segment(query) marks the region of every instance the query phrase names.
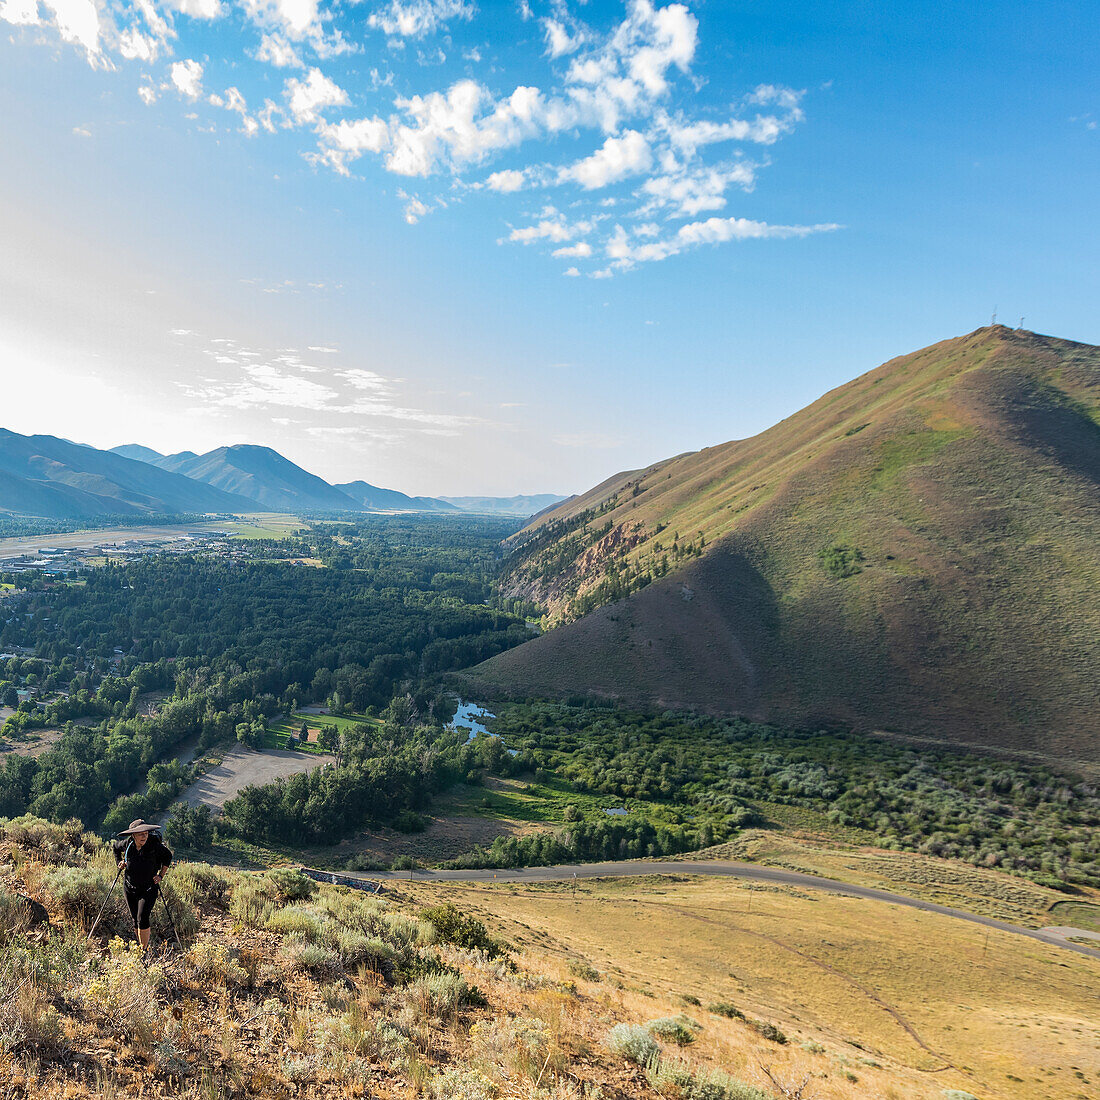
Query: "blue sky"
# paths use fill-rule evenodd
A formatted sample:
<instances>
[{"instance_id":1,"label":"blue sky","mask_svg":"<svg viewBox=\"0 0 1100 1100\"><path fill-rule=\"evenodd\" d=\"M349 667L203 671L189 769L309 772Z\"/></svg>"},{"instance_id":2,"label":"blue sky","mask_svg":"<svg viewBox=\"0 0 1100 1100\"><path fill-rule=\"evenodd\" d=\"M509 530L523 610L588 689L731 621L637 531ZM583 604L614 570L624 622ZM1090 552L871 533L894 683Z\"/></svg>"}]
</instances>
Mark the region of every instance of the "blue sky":
<instances>
[{"instance_id":1,"label":"blue sky","mask_svg":"<svg viewBox=\"0 0 1100 1100\"><path fill-rule=\"evenodd\" d=\"M0 0L0 357L8 428L59 434L102 446L135 441L166 451L265 442L331 480L361 479L420 493L580 491L611 472L755 432L883 360L998 319L1100 344L1097 267L1100 113L1094 4L601 3L380 0Z\"/></svg>"}]
</instances>

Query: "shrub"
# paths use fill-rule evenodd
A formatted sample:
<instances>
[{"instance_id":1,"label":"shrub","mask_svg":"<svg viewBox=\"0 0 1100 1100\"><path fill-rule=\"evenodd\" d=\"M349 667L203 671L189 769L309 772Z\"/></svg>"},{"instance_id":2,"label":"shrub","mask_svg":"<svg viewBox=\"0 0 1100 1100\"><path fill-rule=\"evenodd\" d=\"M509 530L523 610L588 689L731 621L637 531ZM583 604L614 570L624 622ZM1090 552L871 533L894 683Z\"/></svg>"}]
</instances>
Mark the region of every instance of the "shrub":
<instances>
[{"instance_id":1,"label":"shrub","mask_svg":"<svg viewBox=\"0 0 1100 1100\"><path fill-rule=\"evenodd\" d=\"M977 1100L979 1099L970 1093L963 1090L951 1089L947 1089L942 1092L943 1100Z\"/></svg>"},{"instance_id":2,"label":"shrub","mask_svg":"<svg viewBox=\"0 0 1100 1100\"><path fill-rule=\"evenodd\" d=\"M413 857L406 855L400 855L393 860L392 865L392 870L415 870L423 868L421 862Z\"/></svg>"},{"instance_id":3,"label":"shrub","mask_svg":"<svg viewBox=\"0 0 1100 1100\"><path fill-rule=\"evenodd\" d=\"M136 943L125 943L116 937L110 944L110 957L92 970L82 992L82 998L87 1008L100 1018L102 1025L115 1033L130 1035L148 1050L162 1037L164 1022L156 991L165 983L165 973L162 967L155 965L146 966L140 949Z\"/></svg>"},{"instance_id":4,"label":"shrub","mask_svg":"<svg viewBox=\"0 0 1100 1100\"><path fill-rule=\"evenodd\" d=\"M671 1041L680 1046L688 1045L694 1041L700 1026L697 1022L684 1015L680 1014L674 1017L660 1018L649 1022L646 1026L649 1031L660 1038Z\"/></svg>"},{"instance_id":5,"label":"shrub","mask_svg":"<svg viewBox=\"0 0 1100 1100\"><path fill-rule=\"evenodd\" d=\"M700 998L692 994L682 994L680 998L684 1003L695 1006L700 1006L701 1004Z\"/></svg>"},{"instance_id":6,"label":"shrub","mask_svg":"<svg viewBox=\"0 0 1100 1100\"><path fill-rule=\"evenodd\" d=\"M47 872L42 883L65 919L77 922L87 928L93 922L111 887L112 881L105 872L93 866L79 867L60 867ZM110 922L108 926L118 930L119 919L123 906L121 886L114 890L112 911L110 915L105 911L103 919ZM127 925L130 918L127 912Z\"/></svg>"},{"instance_id":7,"label":"shrub","mask_svg":"<svg viewBox=\"0 0 1100 1100\"><path fill-rule=\"evenodd\" d=\"M820 551L819 558L823 569L832 576L842 579L861 573L864 556L861 550L846 544L839 544Z\"/></svg>"},{"instance_id":8,"label":"shrub","mask_svg":"<svg viewBox=\"0 0 1100 1100\"><path fill-rule=\"evenodd\" d=\"M275 886L281 899L285 901L309 900L317 891L317 883L299 870L290 868L275 868L267 872L267 877Z\"/></svg>"},{"instance_id":9,"label":"shrub","mask_svg":"<svg viewBox=\"0 0 1100 1100\"><path fill-rule=\"evenodd\" d=\"M421 815L413 810L405 809L396 816L392 824L394 829L405 834L422 833L427 827L427 820Z\"/></svg>"},{"instance_id":10,"label":"shrub","mask_svg":"<svg viewBox=\"0 0 1100 1100\"><path fill-rule=\"evenodd\" d=\"M332 946L338 951L346 966L365 966L373 972L384 975L389 974L395 953L393 948L379 937L365 935L350 929L335 929Z\"/></svg>"},{"instance_id":11,"label":"shrub","mask_svg":"<svg viewBox=\"0 0 1100 1100\"><path fill-rule=\"evenodd\" d=\"M453 1017L466 1001L470 993L470 988L467 982L459 975L448 973L436 973L420 977L410 988L412 995L418 998L426 1011L444 1017Z\"/></svg>"},{"instance_id":12,"label":"shrub","mask_svg":"<svg viewBox=\"0 0 1100 1100\"><path fill-rule=\"evenodd\" d=\"M596 982L600 981L601 976L598 970L597 970L584 960L575 960L569 964L569 972L574 976L583 980L591 982Z\"/></svg>"},{"instance_id":13,"label":"shrub","mask_svg":"<svg viewBox=\"0 0 1100 1100\"><path fill-rule=\"evenodd\" d=\"M274 884L268 879L256 876L249 876L237 885L233 892L230 904L230 912L233 917L245 925L255 928L264 928L272 913L275 893Z\"/></svg>"},{"instance_id":14,"label":"shrub","mask_svg":"<svg viewBox=\"0 0 1100 1100\"><path fill-rule=\"evenodd\" d=\"M248 975L245 969L238 964L230 951L224 944L208 941L192 947L188 954L187 958L199 980L208 983L221 983L227 985L241 985L247 983Z\"/></svg>"},{"instance_id":15,"label":"shrub","mask_svg":"<svg viewBox=\"0 0 1100 1100\"><path fill-rule=\"evenodd\" d=\"M455 1067L433 1078L431 1082L431 1096L437 1100L492 1100L496 1092L494 1084L485 1076L471 1069Z\"/></svg>"},{"instance_id":16,"label":"shrub","mask_svg":"<svg viewBox=\"0 0 1100 1100\"><path fill-rule=\"evenodd\" d=\"M731 1003L727 1002L717 1002L707 1006L710 1013L732 1019L746 1020L745 1015L735 1006Z\"/></svg>"},{"instance_id":17,"label":"shrub","mask_svg":"<svg viewBox=\"0 0 1100 1100\"><path fill-rule=\"evenodd\" d=\"M372 858L363 853L356 853L346 859L345 866L347 870L364 872L388 870L390 865L383 861Z\"/></svg>"},{"instance_id":18,"label":"shrub","mask_svg":"<svg viewBox=\"0 0 1100 1100\"><path fill-rule=\"evenodd\" d=\"M192 904L199 900L203 900L224 908L228 905L231 887L231 878L226 872L205 863L184 863L174 866L170 880L183 900Z\"/></svg>"},{"instance_id":19,"label":"shrub","mask_svg":"<svg viewBox=\"0 0 1100 1100\"><path fill-rule=\"evenodd\" d=\"M493 957L502 953L502 946L491 938L484 923L464 911L454 904L449 902L443 905L425 908L421 912L421 917L432 925L441 941L469 950L480 950L488 956Z\"/></svg>"},{"instance_id":20,"label":"shrub","mask_svg":"<svg viewBox=\"0 0 1100 1100\"><path fill-rule=\"evenodd\" d=\"M64 1048L64 1029L60 1014L42 990L35 985L21 983L12 990L4 989L0 1002L0 1052L11 1054L23 1050L32 1051L41 1056L55 1055Z\"/></svg>"},{"instance_id":21,"label":"shrub","mask_svg":"<svg viewBox=\"0 0 1100 1100\"><path fill-rule=\"evenodd\" d=\"M748 1025L764 1038L782 1045L786 1044L788 1040L785 1034L773 1024L760 1020L748 1020Z\"/></svg>"},{"instance_id":22,"label":"shrub","mask_svg":"<svg viewBox=\"0 0 1100 1100\"><path fill-rule=\"evenodd\" d=\"M611 1051L641 1066L647 1065L651 1059L659 1056L660 1048L646 1028L634 1024L620 1023L611 1029L606 1038L606 1044Z\"/></svg>"},{"instance_id":23,"label":"shrub","mask_svg":"<svg viewBox=\"0 0 1100 1100\"><path fill-rule=\"evenodd\" d=\"M292 966L297 970L314 974L322 974L338 970L340 960L338 955L329 948L316 944L311 944L299 941L291 945L290 956Z\"/></svg>"},{"instance_id":24,"label":"shrub","mask_svg":"<svg viewBox=\"0 0 1100 1100\"><path fill-rule=\"evenodd\" d=\"M273 913L265 924L266 930L286 936L295 936L308 943L318 943L322 936L322 918L313 910L295 906L279 910Z\"/></svg>"}]
</instances>

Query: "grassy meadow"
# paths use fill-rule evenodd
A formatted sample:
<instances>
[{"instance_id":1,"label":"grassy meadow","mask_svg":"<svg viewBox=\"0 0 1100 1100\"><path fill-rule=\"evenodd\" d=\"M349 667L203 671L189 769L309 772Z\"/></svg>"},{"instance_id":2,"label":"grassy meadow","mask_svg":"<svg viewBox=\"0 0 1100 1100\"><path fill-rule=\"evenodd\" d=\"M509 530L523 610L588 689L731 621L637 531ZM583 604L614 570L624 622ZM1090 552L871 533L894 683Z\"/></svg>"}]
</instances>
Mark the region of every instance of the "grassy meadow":
<instances>
[{"instance_id":1,"label":"grassy meadow","mask_svg":"<svg viewBox=\"0 0 1100 1100\"><path fill-rule=\"evenodd\" d=\"M826 1100L939 1100L945 1089L958 1089L985 1100L1086 1100L1100 1092L1100 1022L1095 1011L1100 962L1004 933L893 905L789 888L685 877L582 881L573 892L571 885L400 884L418 902L450 901L488 920L544 969L580 975L579 987L621 1011L657 1018L683 1012L703 1025L690 1051L741 1078L759 1081L761 1065L772 1065L787 1082L811 1076L813 1096ZM750 1021L772 1023L788 1039L783 1044L761 1040ZM731 1019L707 1009L712 1005L732 1006L748 1020Z\"/></svg>"}]
</instances>

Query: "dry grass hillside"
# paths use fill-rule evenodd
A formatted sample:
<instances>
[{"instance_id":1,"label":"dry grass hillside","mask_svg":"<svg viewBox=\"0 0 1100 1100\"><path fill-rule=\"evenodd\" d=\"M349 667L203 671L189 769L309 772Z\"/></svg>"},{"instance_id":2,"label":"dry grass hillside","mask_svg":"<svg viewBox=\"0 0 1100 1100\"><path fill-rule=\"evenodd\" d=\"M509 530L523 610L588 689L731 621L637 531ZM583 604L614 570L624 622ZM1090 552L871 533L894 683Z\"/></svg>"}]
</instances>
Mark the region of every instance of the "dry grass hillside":
<instances>
[{"instance_id":1,"label":"dry grass hillside","mask_svg":"<svg viewBox=\"0 0 1100 1100\"><path fill-rule=\"evenodd\" d=\"M758 436L672 459L643 471L619 476L540 518L517 537L504 589L541 600L561 627L480 666L471 676L481 690L611 696L630 703L690 707L800 725L825 721L1085 760L1100 759L1095 713L1095 674L1100 658L1100 348L994 326L892 361L832 392Z\"/></svg>"},{"instance_id":2,"label":"dry grass hillside","mask_svg":"<svg viewBox=\"0 0 1100 1100\"><path fill-rule=\"evenodd\" d=\"M539 886L391 883L382 897L313 882L291 868L252 872L179 862L166 882L180 947L158 906L152 955L139 957L116 894L93 938L87 933L113 879L113 857L75 821L62 827L24 817L0 825L0 1096L32 1100L150 1097L225 1098L360 1097L458 1100L755 1100L1086 1100L1100 1083L1094 1003L1099 964L1093 959L928 914L868 901L722 880L640 879Z\"/></svg>"}]
</instances>

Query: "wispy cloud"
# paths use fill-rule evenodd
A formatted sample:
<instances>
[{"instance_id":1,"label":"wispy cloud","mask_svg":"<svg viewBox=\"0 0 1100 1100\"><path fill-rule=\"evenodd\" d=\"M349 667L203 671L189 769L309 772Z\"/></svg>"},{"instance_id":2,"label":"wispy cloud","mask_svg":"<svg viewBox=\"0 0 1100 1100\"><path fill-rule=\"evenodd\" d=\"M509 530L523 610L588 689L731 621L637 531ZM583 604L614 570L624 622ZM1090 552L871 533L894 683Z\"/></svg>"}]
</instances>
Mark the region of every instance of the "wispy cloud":
<instances>
[{"instance_id":1,"label":"wispy cloud","mask_svg":"<svg viewBox=\"0 0 1100 1100\"><path fill-rule=\"evenodd\" d=\"M209 410L265 410L273 420L286 420L286 410L302 415L323 414L325 427L338 434L366 430L365 423L389 422L391 431L454 435L466 427L485 422L479 418L413 407L399 396L404 381L363 367L333 365L327 357L338 354L337 349L317 345L306 350L325 359L320 363L293 349L264 349L247 347L230 338L217 337L196 345L197 334L188 329L174 329L171 334L189 338L208 364L197 372L197 377L174 383L186 397Z\"/></svg>"}]
</instances>

